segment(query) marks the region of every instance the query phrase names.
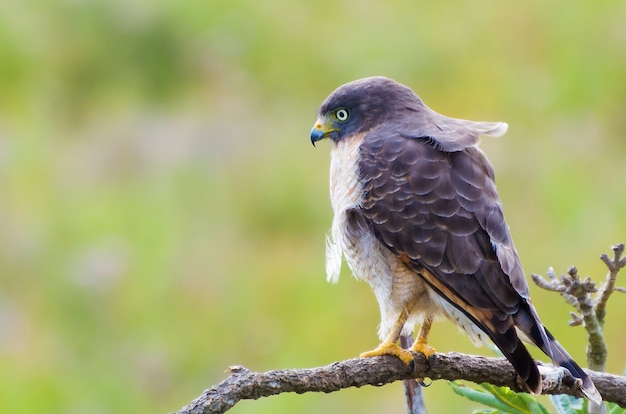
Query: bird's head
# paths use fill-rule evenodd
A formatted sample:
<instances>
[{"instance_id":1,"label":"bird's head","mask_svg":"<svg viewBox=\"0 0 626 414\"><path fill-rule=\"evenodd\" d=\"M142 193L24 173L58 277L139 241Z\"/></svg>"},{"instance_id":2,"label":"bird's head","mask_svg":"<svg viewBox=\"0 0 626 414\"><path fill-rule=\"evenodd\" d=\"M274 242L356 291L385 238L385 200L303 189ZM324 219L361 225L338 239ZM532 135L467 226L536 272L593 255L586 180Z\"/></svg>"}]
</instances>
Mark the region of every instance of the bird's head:
<instances>
[{"instance_id":1,"label":"bird's head","mask_svg":"<svg viewBox=\"0 0 626 414\"><path fill-rule=\"evenodd\" d=\"M343 85L330 94L320 107L317 119L311 131L311 141L313 145L324 138L328 138L337 143L348 137L371 130L398 116L405 110L417 111L422 103L415 93L409 88L385 77L370 77L351 82Z\"/></svg>"}]
</instances>

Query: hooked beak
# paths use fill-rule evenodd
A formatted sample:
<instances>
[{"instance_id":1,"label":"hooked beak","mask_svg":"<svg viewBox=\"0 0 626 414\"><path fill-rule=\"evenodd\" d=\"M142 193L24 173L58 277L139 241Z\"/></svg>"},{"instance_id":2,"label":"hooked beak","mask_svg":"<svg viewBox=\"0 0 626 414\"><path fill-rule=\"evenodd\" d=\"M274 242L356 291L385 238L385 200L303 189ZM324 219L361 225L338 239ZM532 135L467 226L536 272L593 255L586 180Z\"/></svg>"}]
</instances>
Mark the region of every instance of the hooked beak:
<instances>
[{"instance_id":1,"label":"hooked beak","mask_svg":"<svg viewBox=\"0 0 626 414\"><path fill-rule=\"evenodd\" d=\"M323 118L318 118L313 127L311 131L311 142L315 148L316 142L328 137L328 134L332 131L326 123Z\"/></svg>"}]
</instances>

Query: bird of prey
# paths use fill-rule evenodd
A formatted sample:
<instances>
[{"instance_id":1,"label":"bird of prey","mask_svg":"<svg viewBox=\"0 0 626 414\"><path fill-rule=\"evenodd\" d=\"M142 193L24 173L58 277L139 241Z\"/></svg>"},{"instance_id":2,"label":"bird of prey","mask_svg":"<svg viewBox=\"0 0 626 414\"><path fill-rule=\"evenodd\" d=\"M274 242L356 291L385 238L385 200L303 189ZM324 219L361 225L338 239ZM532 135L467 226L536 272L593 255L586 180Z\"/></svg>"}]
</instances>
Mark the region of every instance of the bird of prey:
<instances>
[{"instance_id":1,"label":"bird of prey","mask_svg":"<svg viewBox=\"0 0 626 414\"><path fill-rule=\"evenodd\" d=\"M384 77L370 77L342 85L328 96L319 109L318 117L311 132L312 144L328 137L332 142L330 173L330 196L334 217L327 243L326 276L331 282L338 279L343 255L355 277L365 280L373 289L381 311L380 346L361 356L395 355L408 365L413 359L412 354L396 344L401 334L410 335L416 324L422 324L411 350L430 356L436 351L426 343L431 325L438 318L449 318L476 341L491 339L513 366L531 393L541 393L542 383L536 364L521 340L535 344L558 365L565 368L582 381L582 393L595 402L601 402L601 397L591 380L543 325L530 299L527 281L503 214L502 204L496 189L493 168L482 151L477 147L480 135L499 137L507 131L508 124L498 122L477 122L446 117L430 109L410 88Z\"/></svg>"}]
</instances>

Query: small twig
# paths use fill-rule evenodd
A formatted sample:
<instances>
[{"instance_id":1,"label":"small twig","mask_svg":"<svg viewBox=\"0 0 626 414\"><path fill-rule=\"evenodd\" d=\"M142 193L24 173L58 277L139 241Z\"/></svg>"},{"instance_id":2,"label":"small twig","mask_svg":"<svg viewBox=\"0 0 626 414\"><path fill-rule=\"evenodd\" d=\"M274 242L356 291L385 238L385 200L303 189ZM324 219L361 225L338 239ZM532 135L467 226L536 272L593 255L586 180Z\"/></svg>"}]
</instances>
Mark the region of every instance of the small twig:
<instances>
[{"instance_id":1,"label":"small twig","mask_svg":"<svg viewBox=\"0 0 626 414\"><path fill-rule=\"evenodd\" d=\"M544 289L550 291L558 292L565 300L569 304L580 312L579 304L576 297L568 293L566 285L562 282L563 275L561 279L558 279L555 272L553 268L549 268L547 273L549 280L544 278L537 274L531 274L531 277L535 284Z\"/></svg>"},{"instance_id":2,"label":"small twig","mask_svg":"<svg viewBox=\"0 0 626 414\"><path fill-rule=\"evenodd\" d=\"M601 259L609 269L606 281L601 286L598 291L596 309L596 315L600 325L603 325L606 314L606 304L611 294L616 290L623 291L622 288L616 288L615 285L616 279L619 272L622 268L626 266L626 257L622 258L624 251L625 245L621 243L612 247L614 257L611 261L606 253L601 255Z\"/></svg>"},{"instance_id":3,"label":"small twig","mask_svg":"<svg viewBox=\"0 0 626 414\"><path fill-rule=\"evenodd\" d=\"M568 275L560 277L565 290L561 293L569 301L575 301L576 307L581 313L585 323L595 324L594 304L592 299L591 294L597 291L595 284L588 276L583 280L580 279L577 268L573 265L568 271Z\"/></svg>"},{"instance_id":4,"label":"small twig","mask_svg":"<svg viewBox=\"0 0 626 414\"><path fill-rule=\"evenodd\" d=\"M572 317L572 320L568 322L570 326L577 326L582 325L584 320L581 316L576 313L572 312L570 312L570 316Z\"/></svg>"}]
</instances>

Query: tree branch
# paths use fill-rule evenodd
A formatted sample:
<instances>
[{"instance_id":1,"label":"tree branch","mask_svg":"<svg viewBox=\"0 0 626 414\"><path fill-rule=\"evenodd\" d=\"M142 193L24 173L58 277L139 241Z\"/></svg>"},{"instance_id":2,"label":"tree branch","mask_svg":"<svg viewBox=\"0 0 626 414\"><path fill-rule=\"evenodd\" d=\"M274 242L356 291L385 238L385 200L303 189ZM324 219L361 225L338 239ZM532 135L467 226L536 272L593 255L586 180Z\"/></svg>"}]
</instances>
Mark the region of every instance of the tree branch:
<instances>
[{"instance_id":1,"label":"tree branch","mask_svg":"<svg viewBox=\"0 0 626 414\"><path fill-rule=\"evenodd\" d=\"M516 391L524 391L523 385L519 382L515 372L510 363L503 358L491 358L454 353L436 354L427 360L422 354L417 353L413 364L409 368L396 358L390 356L353 359L335 363L322 367L307 369L290 369L256 373L240 366L229 368L230 376L220 383L206 390L202 395L180 410L177 414L211 414L224 413L240 401L246 399L254 399L289 392L301 393L310 392L319 392L330 393L344 388L371 385L379 386L399 380L428 377L434 380L465 380L477 383L487 382L499 386L507 386ZM545 394L566 394L581 397L579 380L575 379L566 369L540 366ZM587 369L587 372L606 401L614 402L622 407L626 407L626 377L594 372Z\"/></svg>"}]
</instances>

